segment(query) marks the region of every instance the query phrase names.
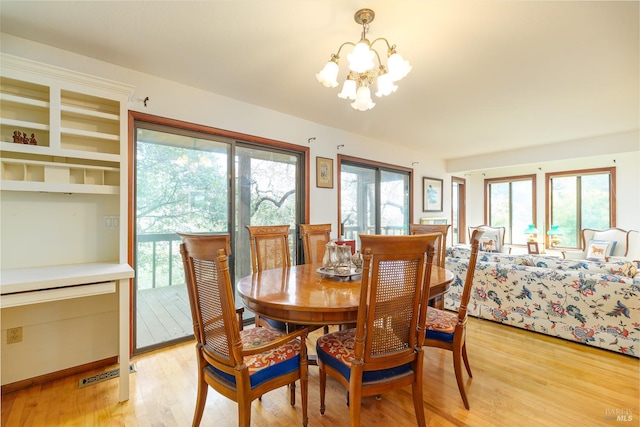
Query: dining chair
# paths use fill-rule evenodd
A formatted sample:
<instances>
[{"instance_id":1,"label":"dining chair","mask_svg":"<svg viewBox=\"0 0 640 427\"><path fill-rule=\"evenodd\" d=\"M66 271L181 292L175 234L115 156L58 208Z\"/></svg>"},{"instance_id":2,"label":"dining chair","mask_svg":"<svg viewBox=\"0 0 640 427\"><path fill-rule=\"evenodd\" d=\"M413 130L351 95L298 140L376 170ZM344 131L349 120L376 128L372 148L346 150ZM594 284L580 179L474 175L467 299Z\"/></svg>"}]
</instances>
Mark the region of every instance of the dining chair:
<instances>
[{"instance_id":1,"label":"dining chair","mask_svg":"<svg viewBox=\"0 0 640 427\"><path fill-rule=\"evenodd\" d=\"M362 249L364 256L359 306L356 327L323 335L317 339L316 348L318 357L320 392L320 412L324 415L327 374L334 378L347 389L349 398L350 426L359 426L362 396L376 396L399 387L412 386L414 408L418 426L425 426L422 384L423 355L422 344L425 334L426 311L436 236L432 234L411 236L381 235L360 235Z\"/></svg>"},{"instance_id":2,"label":"dining chair","mask_svg":"<svg viewBox=\"0 0 640 427\"><path fill-rule=\"evenodd\" d=\"M437 233L441 236L436 240L436 253L434 257L434 264L443 268L445 267L446 253L446 245L448 232L452 224L409 224L409 234L413 235L420 234ZM440 309L444 309L444 296L441 295L434 298L430 301L430 305Z\"/></svg>"},{"instance_id":3,"label":"dining chair","mask_svg":"<svg viewBox=\"0 0 640 427\"><path fill-rule=\"evenodd\" d=\"M192 426L198 426L202 419L209 386L226 397L238 403L238 426L249 427L251 420L251 402L267 392L300 381L303 426L307 426L308 372L306 343L307 329L299 329L289 334L273 329L260 327L241 329L237 318L228 264L229 234L178 234L183 240L180 247L194 328L198 370L198 387L195 411ZM295 387L290 387L291 406L295 405Z\"/></svg>"},{"instance_id":4,"label":"dining chair","mask_svg":"<svg viewBox=\"0 0 640 427\"><path fill-rule=\"evenodd\" d=\"M249 234L252 268L253 274L264 270L283 267L289 267L291 264L289 245L289 225L267 225L263 226L246 226ZM282 322L276 321L272 319L264 318L255 313L255 322L256 326L260 326L271 327L276 329L285 330L287 326Z\"/></svg>"},{"instance_id":5,"label":"dining chair","mask_svg":"<svg viewBox=\"0 0 640 427\"><path fill-rule=\"evenodd\" d=\"M289 225L267 225L265 226L246 226L249 234L252 268L254 273L268 269L283 267L290 267L291 261L289 243Z\"/></svg>"},{"instance_id":6,"label":"dining chair","mask_svg":"<svg viewBox=\"0 0 640 427\"><path fill-rule=\"evenodd\" d=\"M316 263L322 263L326 244L330 241L331 224L299 224L301 238L303 243L303 250L305 263L309 264Z\"/></svg>"},{"instance_id":7,"label":"dining chair","mask_svg":"<svg viewBox=\"0 0 640 427\"><path fill-rule=\"evenodd\" d=\"M418 234L441 233L442 237L437 239L436 244L436 252L434 256L434 264L444 268L445 267L446 251L446 247L448 234L451 224L409 224L409 234L414 235Z\"/></svg>"},{"instance_id":8,"label":"dining chair","mask_svg":"<svg viewBox=\"0 0 640 427\"><path fill-rule=\"evenodd\" d=\"M484 231L483 229L475 229L471 237L471 252L459 308L457 313L438 309L434 307L428 307L427 314L426 333L424 345L428 347L435 347L452 351L454 368L457 383L465 408L469 410L469 406L462 375L462 363L464 362L468 375L472 379L472 374L466 350L466 336L467 310L472 288L474 274L477 262L479 243Z\"/></svg>"},{"instance_id":9,"label":"dining chair","mask_svg":"<svg viewBox=\"0 0 640 427\"><path fill-rule=\"evenodd\" d=\"M325 251L326 244L330 241L331 224L299 224L300 232L303 243L303 248L305 263L309 264L318 263L322 263ZM323 326L324 334L329 332L329 326Z\"/></svg>"}]
</instances>

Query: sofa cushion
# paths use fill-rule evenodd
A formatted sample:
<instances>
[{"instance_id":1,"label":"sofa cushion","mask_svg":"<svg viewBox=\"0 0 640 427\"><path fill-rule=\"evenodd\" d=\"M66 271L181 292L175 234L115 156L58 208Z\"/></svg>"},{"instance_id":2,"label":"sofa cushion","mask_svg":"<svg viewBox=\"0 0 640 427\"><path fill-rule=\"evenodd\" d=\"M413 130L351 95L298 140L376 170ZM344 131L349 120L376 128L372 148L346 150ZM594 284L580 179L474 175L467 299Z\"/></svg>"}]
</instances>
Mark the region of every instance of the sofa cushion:
<instances>
[{"instance_id":1,"label":"sofa cushion","mask_svg":"<svg viewBox=\"0 0 640 427\"><path fill-rule=\"evenodd\" d=\"M480 240L480 250L486 252L501 252L501 243L499 233L495 232L488 232L486 230Z\"/></svg>"},{"instance_id":2,"label":"sofa cushion","mask_svg":"<svg viewBox=\"0 0 640 427\"><path fill-rule=\"evenodd\" d=\"M606 261L608 257L610 257L614 250L617 242L608 240L601 240L591 239L586 248L587 260L596 261Z\"/></svg>"},{"instance_id":3,"label":"sofa cushion","mask_svg":"<svg viewBox=\"0 0 640 427\"><path fill-rule=\"evenodd\" d=\"M629 261L626 262L610 263L611 264L610 272L617 275L622 275L628 277L634 277L638 272L638 267L636 263Z\"/></svg>"}]
</instances>

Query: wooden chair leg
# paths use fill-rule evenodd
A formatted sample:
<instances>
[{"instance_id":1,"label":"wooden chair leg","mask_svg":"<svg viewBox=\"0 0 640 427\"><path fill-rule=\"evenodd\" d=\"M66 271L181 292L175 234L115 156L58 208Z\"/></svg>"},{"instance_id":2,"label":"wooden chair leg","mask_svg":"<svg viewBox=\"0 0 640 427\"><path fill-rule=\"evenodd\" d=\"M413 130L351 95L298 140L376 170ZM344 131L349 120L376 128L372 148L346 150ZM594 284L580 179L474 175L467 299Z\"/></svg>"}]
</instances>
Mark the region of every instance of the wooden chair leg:
<instances>
[{"instance_id":1,"label":"wooden chair leg","mask_svg":"<svg viewBox=\"0 0 640 427\"><path fill-rule=\"evenodd\" d=\"M289 385L290 393L290 404L292 407L295 406L295 391L296 387L295 382L294 382Z\"/></svg>"},{"instance_id":2,"label":"wooden chair leg","mask_svg":"<svg viewBox=\"0 0 640 427\"><path fill-rule=\"evenodd\" d=\"M360 392L362 390L355 390L352 392L350 391L348 395L349 399L350 424L352 426L360 426L360 420L361 404L362 396Z\"/></svg>"},{"instance_id":3,"label":"wooden chair leg","mask_svg":"<svg viewBox=\"0 0 640 427\"><path fill-rule=\"evenodd\" d=\"M308 404L308 377L306 374L301 380L301 402L302 406L303 424L306 427L308 424L308 410L307 412Z\"/></svg>"},{"instance_id":4,"label":"wooden chair leg","mask_svg":"<svg viewBox=\"0 0 640 427\"><path fill-rule=\"evenodd\" d=\"M319 364L319 377L320 399L320 411L321 415L324 415L325 411L325 402L326 380L326 373L321 365Z\"/></svg>"},{"instance_id":5,"label":"wooden chair leg","mask_svg":"<svg viewBox=\"0 0 640 427\"><path fill-rule=\"evenodd\" d=\"M473 377L468 359L467 355L466 346L466 342L465 342L462 347L462 357L468 374L471 379Z\"/></svg>"},{"instance_id":6,"label":"wooden chair leg","mask_svg":"<svg viewBox=\"0 0 640 427\"><path fill-rule=\"evenodd\" d=\"M457 383L464 405L467 410L469 409L469 404L466 393L463 379L462 370L462 349L456 348L453 352L453 357L454 369Z\"/></svg>"},{"instance_id":7,"label":"wooden chair leg","mask_svg":"<svg viewBox=\"0 0 640 427\"><path fill-rule=\"evenodd\" d=\"M239 427L250 427L251 419L251 403L249 400L248 402L243 399L239 399L237 403L238 405L238 423Z\"/></svg>"},{"instance_id":8,"label":"wooden chair leg","mask_svg":"<svg viewBox=\"0 0 640 427\"><path fill-rule=\"evenodd\" d=\"M194 427L199 426L202 418L205 406L207 396L208 392L208 385L202 376L202 374L199 374L197 395L196 404L192 425Z\"/></svg>"},{"instance_id":9,"label":"wooden chair leg","mask_svg":"<svg viewBox=\"0 0 640 427\"><path fill-rule=\"evenodd\" d=\"M423 392L422 385L422 381L417 381L412 384L412 393L413 397L414 409L416 414L417 424L420 427L426 427L426 419L424 411Z\"/></svg>"}]
</instances>

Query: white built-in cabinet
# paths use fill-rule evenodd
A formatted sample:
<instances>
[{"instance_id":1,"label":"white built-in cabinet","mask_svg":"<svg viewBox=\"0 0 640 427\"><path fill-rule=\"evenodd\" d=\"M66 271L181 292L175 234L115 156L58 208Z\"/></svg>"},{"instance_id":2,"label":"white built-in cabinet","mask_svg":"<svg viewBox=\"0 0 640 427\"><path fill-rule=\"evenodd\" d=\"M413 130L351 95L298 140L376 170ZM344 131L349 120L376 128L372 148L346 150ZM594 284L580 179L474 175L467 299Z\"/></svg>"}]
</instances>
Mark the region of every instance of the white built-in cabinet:
<instances>
[{"instance_id":1,"label":"white built-in cabinet","mask_svg":"<svg viewBox=\"0 0 640 427\"><path fill-rule=\"evenodd\" d=\"M127 85L3 54L0 59L0 163L1 288L0 305L2 309L2 385L90 363L118 355L120 364L120 401L128 399L129 331L129 280L135 273L127 262L128 173L127 102L134 88ZM6 329L23 327L23 342L7 344Z\"/></svg>"}]
</instances>

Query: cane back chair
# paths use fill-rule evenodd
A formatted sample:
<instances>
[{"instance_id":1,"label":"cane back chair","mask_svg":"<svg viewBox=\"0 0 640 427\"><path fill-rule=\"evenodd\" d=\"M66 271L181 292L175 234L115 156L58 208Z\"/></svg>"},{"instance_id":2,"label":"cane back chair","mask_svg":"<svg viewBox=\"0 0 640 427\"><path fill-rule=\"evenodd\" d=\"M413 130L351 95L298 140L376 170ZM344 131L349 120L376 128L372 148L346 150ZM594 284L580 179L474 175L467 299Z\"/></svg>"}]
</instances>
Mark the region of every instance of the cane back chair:
<instances>
[{"instance_id":1,"label":"cane back chair","mask_svg":"<svg viewBox=\"0 0 640 427\"><path fill-rule=\"evenodd\" d=\"M452 224L409 224L409 230L411 235L421 234L438 233L439 236L436 242L436 252L434 258L434 265L444 268L445 267L446 253L446 245L448 232ZM440 309L444 309L444 296L441 295L434 298L430 301L430 304Z\"/></svg>"},{"instance_id":2,"label":"cane back chair","mask_svg":"<svg viewBox=\"0 0 640 427\"><path fill-rule=\"evenodd\" d=\"M300 224L299 227L302 240L305 263L309 264L318 263L322 263L326 244L330 241L331 224Z\"/></svg>"},{"instance_id":3,"label":"cane back chair","mask_svg":"<svg viewBox=\"0 0 640 427\"><path fill-rule=\"evenodd\" d=\"M266 226L246 226L249 234L250 248L253 274L268 269L289 267L291 264L291 259L289 245L289 225L270 225ZM282 330L286 330L287 326L281 322L261 317L255 313L255 322L256 326L264 326Z\"/></svg>"},{"instance_id":4,"label":"cane back chair","mask_svg":"<svg viewBox=\"0 0 640 427\"><path fill-rule=\"evenodd\" d=\"M418 426L425 426L422 384L424 326L426 321L426 310L436 234L411 236L360 235L361 245L364 255L360 303L358 312L356 328L322 335L317 341L316 347L318 358L320 389L320 413L325 413L326 374L334 378L348 390L349 400L350 426L358 426L360 422L361 400L363 396L376 396L399 387L412 386L413 400Z\"/></svg>"},{"instance_id":5,"label":"cane back chair","mask_svg":"<svg viewBox=\"0 0 640 427\"><path fill-rule=\"evenodd\" d=\"M454 367L457 383L465 408L469 410L469 404L462 375L462 365L463 361L470 379L472 374L467 355L466 342L467 309L470 298L475 270L477 262L479 243L484 231L480 229L475 229L471 237L471 252L459 308L457 313L438 309L433 307L429 307L427 313L426 336L423 344L428 347L436 347L452 351Z\"/></svg>"},{"instance_id":6,"label":"cane back chair","mask_svg":"<svg viewBox=\"0 0 640 427\"><path fill-rule=\"evenodd\" d=\"M274 329L257 327L240 330L233 300L233 292L228 266L229 234L203 235L178 233L184 241L180 246L193 322L198 366L198 387L193 426L199 426L203 415L209 386L224 396L238 403L238 426L249 427L251 419L251 402L269 391L300 381L303 426L308 425L307 406L308 374L306 343L307 329L300 329L288 334ZM290 387L291 405L295 404L294 387Z\"/></svg>"}]
</instances>

